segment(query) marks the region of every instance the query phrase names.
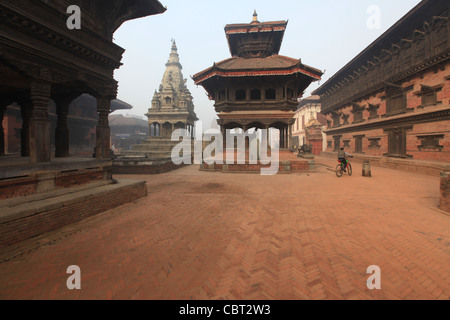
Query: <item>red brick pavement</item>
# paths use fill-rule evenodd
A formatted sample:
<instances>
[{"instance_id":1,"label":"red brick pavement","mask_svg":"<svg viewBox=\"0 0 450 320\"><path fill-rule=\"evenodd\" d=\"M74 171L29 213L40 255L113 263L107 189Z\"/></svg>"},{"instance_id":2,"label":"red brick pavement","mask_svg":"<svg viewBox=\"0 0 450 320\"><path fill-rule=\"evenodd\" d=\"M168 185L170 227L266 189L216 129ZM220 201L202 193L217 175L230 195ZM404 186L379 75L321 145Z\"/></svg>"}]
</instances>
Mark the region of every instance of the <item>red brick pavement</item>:
<instances>
[{"instance_id":1,"label":"red brick pavement","mask_svg":"<svg viewBox=\"0 0 450 320\"><path fill-rule=\"evenodd\" d=\"M439 200L439 178L382 168L372 167L372 178L361 177L361 164L354 164L354 176L338 178L326 166L318 165L317 173L269 176L200 172L195 165L160 175L134 177L148 180L148 197L100 214L41 237L21 243L13 252L25 252L0 264L0 299L283 299L450 299L450 217L437 208ZM371 264L381 267L381 290L370 290L366 287L367 269ZM77 264L81 269L81 290L68 291L66 268ZM336 161L318 157L315 162L335 167Z\"/></svg>"}]
</instances>

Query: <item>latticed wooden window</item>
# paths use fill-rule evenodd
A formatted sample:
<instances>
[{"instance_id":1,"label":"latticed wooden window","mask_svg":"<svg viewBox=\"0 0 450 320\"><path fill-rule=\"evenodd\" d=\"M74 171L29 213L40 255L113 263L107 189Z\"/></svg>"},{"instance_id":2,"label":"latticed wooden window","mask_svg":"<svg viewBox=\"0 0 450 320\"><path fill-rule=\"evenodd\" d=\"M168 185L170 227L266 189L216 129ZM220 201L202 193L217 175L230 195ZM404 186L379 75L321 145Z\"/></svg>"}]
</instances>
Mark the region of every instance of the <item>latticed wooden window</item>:
<instances>
[{"instance_id":1,"label":"latticed wooden window","mask_svg":"<svg viewBox=\"0 0 450 320\"><path fill-rule=\"evenodd\" d=\"M354 122L361 122L363 119L363 113L361 109L357 110L355 110L354 115Z\"/></svg>"},{"instance_id":2,"label":"latticed wooden window","mask_svg":"<svg viewBox=\"0 0 450 320\"><path fill-rule=\"evenodd\" d=\"M340 126L340 118L339 114L335 114L332 116L333 122L333 127L336 127Z\"/></svg>"},{"instance_id":3,"label":"latticed wooden window","mask_svg":"<svg viewBox=\"0 0 450 320\"><path fill-rule=\"evenodd\" d=\"M422 94L422 106L426 106L435 104L436 102L436 93L433 91L427 91Z\"/></svg>"},{"instance_id":4,"label":"latticed wooden window","mask_svg":"<svg viewBox=\"0 0 450 320\"><path fill-rule=\"evenodd\" d=\"M396 114L404 112L406 109L406 101L405 92L402 90L398 88L388 90L387 97L387 114Z\"/></svg>"},{"instance_id":5,"label":"latticed wooden window","mask_svg":"<svg viewBox=\"0 0 450 320\"><path fill-rule=\"evenodd\" d=\"M294 97L294 90L292 88L288 88L287 91L287 98L289 99L293 99Z\"/></svg>"},{"instance_id":6,"label":"latticed wooden window","mask_svg":"<svg viewBox=\"0 0 450 320\"><path fill-rule=\"evenodd\" d=\"M365 136L357 136L353 137L355 138L355 152L358 153L362 153L363 151L363 137Z\"/></svg>"},{"instance_id":7,"label":"latticed wooden window","mask_svg":"<svg viewBox=\"0 0 450 320\"><path fill-rule=\"evenodd\" d=\"M379 105L373 105L369 104L369 119L378 118L378 113Z\"/></svg>"},{"instance_id":8,"label":"latticed wooden window","mask_svg":"<svg viewBox=\"0 0 450 320\"><path fill-rule=\"evenodd\" d=\"M381 138L371 138L367 139L369 140L369 149L380 149L381 147L379 143L380 143Z\"/></svg>"},{"instance_id":9,"label":"latticed wooden window","mask_svg":"<svg viewBox=\"0 0 450 320\"><path fill-rule=\"evenodd\" d=\"M426 149L439 150L439 151L443 149L443 145L440 145L440 140L444 138L443 134L440 135L432 135L418 136L418 139L422 140L421 141L421 145L417 146L419 150Z\"/></svg>"},{"instance_id":10,"label":"latticed wooden window","mask_svg":"<svg viewBox=\"0 0 450 320\"><path fill-rule=\"evenodd\" d=\"M237 101L241 101L246 100L246 90L240 89L236 91L236 99Z\"/></svg>"},{"instance_id":11,"label":"latticed wooden window","mask_svg":"<svg viewBox=\"0 0 450 320\"><path fill-rule=\"evenodd\" d=\"M334 143L334 151L339 151L339 150L341 146L341 141L342 135L338 135L340 136L335 136L333 137Z\"/></svg>"},{"instance_id":12,"label":"latticed wooden window","mask_svg":"<svg viewBox=\"0 0 450 320\"><path fill-rule=\"evenodd\" d=\"M261 90L259 89L253 89L252 91L251 89L250 99L253 100L261 100Z\"/></svg>"},{"instance_id":13,"label":"latticed wooden window","mask_svg":"<svg viewBox=\"0 0 450 320\"><path fill-rule=\"evenodd\" d=\"M265 90L265 99L270 100L275 100L276 98L276 90L271 88Z\"/></svg>"},{"instance_id":14,"label":"latticed wooden window","mask_svg":"<svg viewBox=\"0 0 450 320\"><path fill-rule=\"evenodd\" d=\"M448 36L448 32L447 23L443 22L445 21L444 19L440 19L440 23L436 26L435 37L435 42L434 47L435 53L438 53L446 49L447 47Z\"/></svg>"},{"instance_id":15,"label":"latticed wooden window","mask_svg":"<svg viewBox=\"0 0 450 320\"><path fill-rule=\"evenodd\" d=\"M406 128L393 128L395 129L391 129L387 130L388 134L388 156L399 157L406 157Z\"/></svg>"},{"instance_id":16,"label":"latticed wooden window","mask_svg":"<svg viewBox=\"0 0 450 320\"><path fill-rule=\"evenodd\" d=\"M220 92L219 90L218 97L218 101L224 101L225 99L226 94L225 90L221 90Z\"/></svg>"},{"instance_id":17,"label":"latticed wooden window","mask_svg":"<svg viewBox=\"0 0 450 320\"><path fill-rule=\"evenodd\" d=\"M425 58L425 41L423 37L418 39L414 42L415 48L414 50L415 52L414 58L415 62L422 62Z\"/></svg>"}]
</instances>

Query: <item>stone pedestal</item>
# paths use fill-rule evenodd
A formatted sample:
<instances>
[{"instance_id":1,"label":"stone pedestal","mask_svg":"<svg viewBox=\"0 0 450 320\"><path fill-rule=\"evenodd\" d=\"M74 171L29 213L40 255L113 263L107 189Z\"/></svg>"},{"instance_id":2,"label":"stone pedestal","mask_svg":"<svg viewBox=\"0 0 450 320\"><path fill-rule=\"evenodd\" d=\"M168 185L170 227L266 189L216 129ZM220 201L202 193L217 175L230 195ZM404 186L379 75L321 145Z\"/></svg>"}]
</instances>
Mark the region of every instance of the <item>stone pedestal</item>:
<instances>
[{"instance_id":1,"label":"stone pedestal","mask_svg":"<svg viewBox=\"0 0 450 320\"><path fill-rule=\"evenodd\" d=\"M440 179L440 209L441 209L445 211L450 212L450 171L444 171L446 172L441 172Z\"/></svg>"},{"instance_id":2,"label":"stone pedestal","mask_svg":"<svg viewBox=\"0 0 450 320\"><path fill-rule=\"evenodd\" d=\"M362 176L365 177L371 177L371 171L370 162L368 161L364 161L363 163L362 172Z\"/></svg>"},{"instance_id":3,"label":"stone pedestal","mask_svg":"<svg viewBox=\"0 0 450 320\"><path fill-rule=\"evenodd\" d=\"M307 144L313 145L312 146L312 154L316 156L320 155L323 149L323 143L322 128L321 130L322 125L321 124L317 122L313 122L309 127L308 125L306 132L306 136Z\"/></svg>"}]
</instances>

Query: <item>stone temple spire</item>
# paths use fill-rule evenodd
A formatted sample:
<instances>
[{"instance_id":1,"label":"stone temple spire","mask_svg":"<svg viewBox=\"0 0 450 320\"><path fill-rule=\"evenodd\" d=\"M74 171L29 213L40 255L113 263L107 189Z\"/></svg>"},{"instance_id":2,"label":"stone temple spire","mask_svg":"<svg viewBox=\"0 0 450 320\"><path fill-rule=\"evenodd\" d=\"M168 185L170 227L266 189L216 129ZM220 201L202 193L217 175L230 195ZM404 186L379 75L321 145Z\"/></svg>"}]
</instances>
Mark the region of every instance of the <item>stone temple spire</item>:
<instances>
[{"instance_id":1,"label":"stone temple spire","mask_svg":"<svg viewBox=\"0 0 450 320\"><path fill-rule=\"evenodd\" d=\"M169 65L176 64L177 64L180 69L182 69L182 67L179 60L179 57L175 40L173 38L172 40L172 46L170 56L168 61L166 64L167 68Z\"/></svg>"},{"instance_id":2,"label":"stone temple spire","mask_svg":"<svg viewBox=\"0 0 450 320\"><path fill-rule=\"evenodd\" d=\"M182 67L180 63L179 57L175 40L172 40L172 46L170 55L167 63L166 64L166 70L163 77L161 84L161 88L164 90L174 90L175 92L184 89L184 80L183 75L181 71Z\"/></svg>"},{"instance_id":3,"label":"stone temple spire","mask_svg":"<svg viewBox=\"0 0 450 320\"><path fill-rule=\"evenodd\" d=\"M152 102L152 107L149 112L152 113L153 111L158 112L158 110L164 110L164 112L186 112L190 114L190 121L197 121L191 119L197 119L194 111L193 98L189 90L186 85L187 81L183 76L179 57L175 40L172 40L172 45L169 58L166 64L166 68L158 91L155 92Z\"/></svg>"}]
</instances>

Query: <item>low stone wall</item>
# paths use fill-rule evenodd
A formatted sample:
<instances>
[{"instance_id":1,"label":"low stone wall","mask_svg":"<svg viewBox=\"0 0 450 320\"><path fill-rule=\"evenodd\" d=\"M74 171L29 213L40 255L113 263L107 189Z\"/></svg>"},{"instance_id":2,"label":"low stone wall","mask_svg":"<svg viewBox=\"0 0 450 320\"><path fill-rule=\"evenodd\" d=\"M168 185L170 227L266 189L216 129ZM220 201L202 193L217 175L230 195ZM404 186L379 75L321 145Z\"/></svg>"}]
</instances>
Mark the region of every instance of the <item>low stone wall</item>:
<instances>
[{"instance_id":1,"label":"low stone wall","mask_svg":"<svg viewBox=\"0 0 450 320\"><path fill-rule=\"evenodd\" d=\"M214 172L218 171L226 173L261 173L261 169L264 168L268 169L272 165L252 164L248 163L242 164L220 164L214 163L210 165L204 162L200 167L200 171L207 171ZM278 173L280 174L304 172L310 172L314 171L315 167L315 160L298 160L294 161L290 160L291 161L280 161L278 164Z\"/></svg>"},{"instance_id":2,"label":"low stone wall","mask_svg":"<svg viewBox=\"0 0 450 320\"><path fill-rule=\"evenodd\" d=\"M0 248L5 247L79 221L85 218L116 207L143 197L147 195L147 189L145 181L120 181L116 184L112 184L96 188L87 189L82 191L30 203L11 208L2 208L0 215Z\"/></svg>"},{"instance_id":3,"label":"low stone wall","mask_svg":"<svg viewBox=\"0 0 450 320\"><path fill-rule=\"evenodd\" d=\"M111 173L112 169L111 165L103 166L88 168L70 168L59 171L55 168L54 172L48 169L44 171L26 172L16 174L16 176L6 177L0 180L0 200L8 199L42 193L60 189L73 187L96 182L104 180L108 180L112 181L112 177Z\"/></svg>"},{"instance_id":4,"label":"low stone wall","mask_svg":"<svg viewBox=\"0 0 450 320\"><path fill-rule=\"evenodd\" d=\"M174 164L171 160L165 161L159 161L137 160L116 160L113 162L113 166L112 170L113 174L159 174L169 172L186 166L186 164L182 164L178 165Z\"/></svg>"},{"instance_id":5,"label":"low stone wall","mask_svg":"<svg viewBox=\"0 0 450 320\"><path fill-rule=\"evenodd\" d=\"M440 179L440 208L445 211L450 212L450 171L445 171L447 172L441 172Z\"/></svg>"},{"instance_id":6,"label":"low stone wall","mask_svg":"<svg viewBox=\"0 0 450 320\"><path fill-rule=\"evenodd\" d=\"M419 160L407 159L384 157L369 156L356 154L351 154L355 157L351 161L353 162L362 163L365 161L369 161L371 166L376 166L393 169L417 173L435 176L440 176L440 173L444 170L450 170L450 166L448 163L442 162L423 161ZM322 152L320 156L324 156L337 159L337 153L329 152Z\"/></svg>"}]
</instances>

